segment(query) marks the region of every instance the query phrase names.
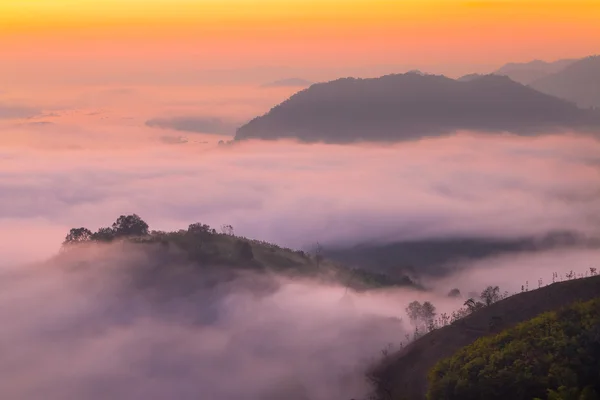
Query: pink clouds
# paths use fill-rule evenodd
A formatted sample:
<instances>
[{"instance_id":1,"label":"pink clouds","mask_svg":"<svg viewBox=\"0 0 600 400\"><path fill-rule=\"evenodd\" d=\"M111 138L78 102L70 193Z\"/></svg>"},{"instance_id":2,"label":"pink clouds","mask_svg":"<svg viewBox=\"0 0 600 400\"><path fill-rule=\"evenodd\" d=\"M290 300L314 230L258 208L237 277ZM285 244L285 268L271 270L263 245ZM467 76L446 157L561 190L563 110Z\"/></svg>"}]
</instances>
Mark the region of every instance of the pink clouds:
<instances>
[{"instance_id":1,"label":"pink clouds","mask_svg":"<svg viewBox=\"0 0 600 400\"><path fill-rule=\"evenodd\" d=\"M109 224L119 214L137 212L155 229L178 229L198 220L216 226L231 223L238 234L300 248L317 240L326 243L353 243L370 240L384 241L459 236L510 237L544 234L552 230L570 230L597 235L600 185L599 161L600 143L589 137L573 135L536 137L517 137L506 135L468 134L403 143L391 146L367 145L358 146L304 145L291 142L251 142L222 147L216 146L217 136L202 136L207 143L161 144L159 136L169 132L138 127L113 129L83 128L73 131L60 125L44 128L46 132L28 130L29 142L2 146L3 169L0 181L2 192L0 218L25 221L40 218L55 226L86 226L93 229ZM63 237L43 237L58 244Z\"/></svg>"},{"instance_id":2,"label":"pink clouds","mask_svg":"<svg viewBox=\"0 0 600 400\"><path fill-rule=\"evenodd\" d=\"M90 249L61 257L43 265L0 270L3 288L0 298L0 318L13 321L0 334L0 343L11 343L0 362L0 370L4 377L3 393L10 397L25 399L103 398L154 399L196 399L199 394L215 400L237 399L294 398L303 392L312 399L347 398L364 394L369 390L363 378L364 366L375 359L380 349L402 333L402 324L381 317L397 315L399 311L379 310L377 306L386 298L385 294L354 298L354 307L340 304L345 288L327 287L311 282L281 282L276 290L260 294L246 289L247 283L244 279L214 287L199 286L194 292L170 293L160 281L141 287L136 285L135 276L156 263L140 249L113 246L107 248ZM203 279L183 267L181 279ZM179 268L175 263L161 268ZM379 329L369 329L379 323Z\"/></svg>"}]
</instances>

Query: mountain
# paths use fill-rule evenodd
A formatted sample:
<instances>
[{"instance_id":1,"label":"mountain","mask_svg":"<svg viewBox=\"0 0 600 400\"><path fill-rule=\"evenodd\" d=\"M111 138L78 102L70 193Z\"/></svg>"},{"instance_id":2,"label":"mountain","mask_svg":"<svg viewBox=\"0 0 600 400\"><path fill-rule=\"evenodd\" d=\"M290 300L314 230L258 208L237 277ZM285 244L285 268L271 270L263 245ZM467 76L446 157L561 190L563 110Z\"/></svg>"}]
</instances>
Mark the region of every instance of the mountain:
<instances>
[{"instance_id":1,"label":"mountain","mask_svg":"<svg viewBox=\"0 0 600 400\"><path fill-rule=\"evenodd\" d=\"M580 109L568 102L536 91L502 76L488 75L462 82L442 76L407 73L367 79L345 78L325 83L319 83L297 93L262 116L256 118L238 129L236 135L237 140L253 138L268 139L293 138L308 142L345 143L359 141L395 141L447 134L457 130L508 131L524 134L532 134L537 132L598 125L600 114Z\"/></svg>"},{"instance_id":2,"label":"mountain","mask_svg":"<svg viewBox=\"0 0 600 400\"><path fill-rule=\"evenodd\" d=\"M457 79L458 81L463 82L467 82L478 79L484 76L486 76L485 75L474 73L466 75L465 75Z\"/></svg>"},{"instance_id":3,"label":"mountain","mask_svg":"<svg viewBox=\"0 0 600 400\"><path fill-rule=\"evenodd\" d=\"M391 277L397 274L404 276L413 276L417 278L425 276L441 276L455 271L456 266L469 262L503 255L541 252L553 249L584 248L600 248L600 238L584 237L576 232L551 232L544 235L532 237L508 238L504 239L496 238L474 237L429 239L384 243L364 243L352 246L323 246L323 255L342 264L384 274Z\"/></svg>"},{"instance_id":4,"label":"mountain","mask_svg":"<svg viewBox=\"0 0 600 400\"><path fill-rule=\"evenodd\" d=\"M152 128L168 129L180 131L191 132L215 134L231 134L235 132L235 124L218 118L192 117L182 116L184 117L160 118L156 118L146 121L145 125Z\"/></svg>"},{"instance_id":5,"label":"mountain","mask_svg":"<svg viewBox=\"0 0 600 400\"><path fill-rule=\"evenodd\" d=\"M508 63L493 73L495 74L507 76L515 81L526 85L536 80L559 71L577 61L576 59L563 59L552 62L547 62L539 60L535 60L527 63Z\"/></svg>"},{"instance_id":6,"label":"mountain","mask_svg":"<svg viewBox=\"0 0 600 400\"><path fill-rule=\"evenodd\" d=\"M578 301L587 301L597 298L600 292L600 276L593 276L589 278L570 280L549 285L540 289L520 293L482 308L448 325L426 334L385 359L370 372L370 379L375 385L380 399L424 400L429 387L428 374L438 362L454 355L461 349L473 343L479 338L497 334L544 313L554 311ZM499 397L482 396L473 398L484 398L494 399ZM454 397L443 397L449 399Z\"/></svg>"},{"instance_id":7,"label":"mountain","mask_svg":"<svg viewBox=\"0 0 600 400\"><path fill-rule=\"evenodd\" d=\"M536 80L530 84L531 87L541 92L568 100L577 104L581 107L600 107L600 56L591 56L583 59L571 64L565 68L559 71Z\"/></svg>"},{"instance_id":8,"label":"mountain","mask_svg":"<svg viewBox=\"0 0 600 400\"><path fill-rule=\"evenodd\" d=\"M307 80L299 78L289 78L287 79L279 80L261 85L261 87L265 88L284 87L307 87L312 85L314 83Z\"/></svg>"}]
</instances>

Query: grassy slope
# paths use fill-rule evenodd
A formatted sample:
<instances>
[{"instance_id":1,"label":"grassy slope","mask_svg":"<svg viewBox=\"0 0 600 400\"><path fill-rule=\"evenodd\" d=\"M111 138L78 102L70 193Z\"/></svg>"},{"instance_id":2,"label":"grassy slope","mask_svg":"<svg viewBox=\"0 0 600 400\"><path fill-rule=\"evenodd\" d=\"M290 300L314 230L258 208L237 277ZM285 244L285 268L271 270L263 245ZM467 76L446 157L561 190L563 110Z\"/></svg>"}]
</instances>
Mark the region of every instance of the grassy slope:
<instances>
[{"instance_id":1,"label":"grassy slope","mask_svg":"<svg viewBox=\"0 0 600 400\"><path fill-rule=\"evenodd\" d=\"M427 376L429 371L440 360L451 356L459 350L483 336L494 334L528 320L542 313L554 310L573 302L589 300L600 296L600 276L563 282L553 284L540 289L515 295L491 305L464 318L453 324L434 331L424 336L390 357L377 367L373 373L380 384L378 388L382 399L425 399L428 386ZM497 321L494 329L490 329L491 320Z\"/></svg>"}]
</instances>

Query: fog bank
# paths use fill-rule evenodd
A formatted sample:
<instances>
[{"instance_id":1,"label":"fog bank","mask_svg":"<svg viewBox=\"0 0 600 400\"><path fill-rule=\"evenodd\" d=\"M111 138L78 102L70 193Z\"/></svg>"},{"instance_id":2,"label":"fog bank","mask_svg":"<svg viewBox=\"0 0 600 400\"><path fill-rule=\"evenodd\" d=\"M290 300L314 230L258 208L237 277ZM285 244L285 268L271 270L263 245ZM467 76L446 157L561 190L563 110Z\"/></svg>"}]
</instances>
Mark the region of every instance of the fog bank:
<instances>
[{"instance_id":1,"label":"fog bank","mask_svg":"<svg viewBox=\"0 0 600 400\"><path fill-rule=\"evenodd\" d=\"M298 248L316 243L350 245L369 241L382 242L435 238L472 237L507 238L542 235L554 230L569 230L586 235L597 235L600 224L600 142L589 137L570 135L535 137L465 134L388 146L366 145L359 146L303 145L291 142L251 142L224 147L216 145L217 139L206 135L207 144L191 143L164 144L164 136L171 131L130 127L113 131L90 127L78 132L59 125L43 129L19 128L24 134L3 139L0 151L3 167L0 177L0 219L4 228L2 238L15 244L37 242L34 249L28 248L21 261L49 255L48 249L57 248L69 227L85 226L93 230L110 223L120 214L137 213L155 229L179 229L198 221L217 227L231 223L237 234ZM173 131L174 138L182 133Z\"/></svg>"},{"instance_id":2,"label":"fog bank","mask_svg":"<svg viewBox=\"0 0 600 400\"><path fill-rule=\"evenodd\" d=\"M324 286L310 281L292 282L249 275L211 285L207 272L161 260L146 247L114 245L84 249L61 255L47 263L16 268L5 268L0 271L0 318L11 323L5 325L0 334L3 356L0 360L0 372L3 377L2 393L5 398L62 400L67 399L188 399L209 398L214 400L305 399L317 400L357 398L367 394L369 389L364 378L364 368L380 356L381 349L403 338L403 324L394 317L401 317L403 307L398 293L359 295L345 292L343 287Z\"/></svg>"}]
</instances>

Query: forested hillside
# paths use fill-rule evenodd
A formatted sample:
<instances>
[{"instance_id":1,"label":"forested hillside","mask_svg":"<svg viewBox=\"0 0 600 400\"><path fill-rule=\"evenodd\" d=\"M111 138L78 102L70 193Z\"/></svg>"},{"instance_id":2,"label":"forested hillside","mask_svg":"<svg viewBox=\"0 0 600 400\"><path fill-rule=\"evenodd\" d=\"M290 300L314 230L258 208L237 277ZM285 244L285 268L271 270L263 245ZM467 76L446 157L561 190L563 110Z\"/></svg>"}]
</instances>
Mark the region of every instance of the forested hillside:
<instances>
[{"instance_id":1,"label":"forested hillside","mask_svg":"<svg viewBox=\"0 0 600 400\"><path fill-rule=\"evenodd\" d=\"M573 378L572 372L555 372L562 378L552 381L545 381L548 371L541 367L550 368L550 364L563 362L566 355L579 355L580 351L594 349L584 342L599 332L593 325L599 323L596 316L600 293L600 279L595 268L590 268L590 277L577 279L578 275L570 273L566 281L554 283L548 286L510 296L490 304L466 304L468 311L424 335L398 351L389 355L369 373L369 378L374 384L379 400L423 400L431 387L431 399L503 399L508 398L531 399L529 386L537 388L536 395L543 399L579 400L579 397L543 397L545 392L539 393L539 382L549 384L544 389L562 390L560 385L583 390L587 387L588 378ZM490 397L499 386L495 386L495 380L508 376L512 379L517 377L512 373L520 375L523 392L515 392L508 395L503 391L496 397ZM475 394L478 389L476 382L488 382L490 389L485 397ZM477 353L481 345L465 349L481 338L492 353ZM557 311L572 303L595 300L582 308L576 305L569 311ZM544 353L548 348L563 352L557 359L549 358ZM484 369L491 362L497 368L524 368L524 371ZM524 336L528 326L535 330L530 337ZM512 360L520 351L524 361ZM599 362L582 358L580 363ZM579 373L576 365L572 365L575 376ZM427 380L433 370L432 384ZM481 371L489 377L489 381L485 381ZM590 364L590 368L598 368L598 364ZM596 377L600 377L600 369L596 369ZM520 386L511 386L512 390L517 390ZM545 316L535 319L542 314L550 312ZM439 363L443 359L453 360ZM507 366L514 361L515 366ZM563 363L560 368L568 368ZM580 340L582 348L577 347Z\"/></svg>"},{"instance_id":2,"label":"forested hillside","mask_svg":"<svg viewBox=\"0 0 600 400\"><path fill-rule=\"evenodd\" d=\"M503 399L524 400L537 399L560 400L590 400L599 398L600 390L600 297L587 302L578 302L562 309L541 315L495 336L480 338L472 344L460 350L454 355L437 363L430 373L430 383L427 400Z\"/></svg>"}]
</instances>

